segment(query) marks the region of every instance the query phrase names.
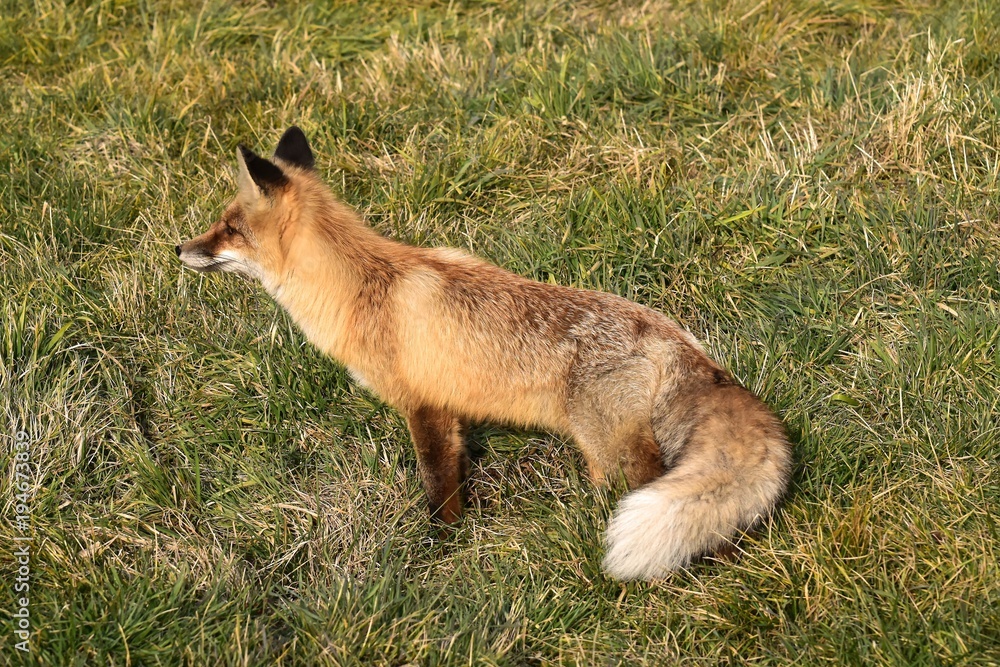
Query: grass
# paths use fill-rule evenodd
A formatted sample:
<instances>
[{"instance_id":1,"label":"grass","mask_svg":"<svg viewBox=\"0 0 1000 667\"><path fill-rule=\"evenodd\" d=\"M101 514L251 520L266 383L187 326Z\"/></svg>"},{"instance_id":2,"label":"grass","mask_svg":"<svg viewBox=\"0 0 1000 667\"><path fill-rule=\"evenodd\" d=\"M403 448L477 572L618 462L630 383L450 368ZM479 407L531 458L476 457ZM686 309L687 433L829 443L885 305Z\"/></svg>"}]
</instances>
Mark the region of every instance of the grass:
<instances>
[{"instance_id":1,"label":"grass","mask_svg":"<svg viewBox=\"0 0 1000 667\"><path fill-rule=\"evenodd\" d=\"M3 662L52 665L441 664L1000 664L1000 273L1000 5L986 0L755 0L650 2L286 3L1 0L0 24L0 405L5 443L20 429L30 434L32 471L31 652L13 650L14 548L1 550ZM232 194L235 145L241 141L267 152L293 122L307 130L329 182L383 233L418 244L459 246L537 280L608 290L672 314L783 416L795 443L796 471L787 503L731 564L701 564L657 584L620 585L600 574L600 535L617 494L593 488L571 443L543 434L478 426L467 518L452 538L432 541L405 426L398 415L352 383L342 368L315 352L260 289L236 277L181 272L172 245L205 229ZM14 537L14 459L3 447L3 543Z\"/></svg>"}]
</instances>

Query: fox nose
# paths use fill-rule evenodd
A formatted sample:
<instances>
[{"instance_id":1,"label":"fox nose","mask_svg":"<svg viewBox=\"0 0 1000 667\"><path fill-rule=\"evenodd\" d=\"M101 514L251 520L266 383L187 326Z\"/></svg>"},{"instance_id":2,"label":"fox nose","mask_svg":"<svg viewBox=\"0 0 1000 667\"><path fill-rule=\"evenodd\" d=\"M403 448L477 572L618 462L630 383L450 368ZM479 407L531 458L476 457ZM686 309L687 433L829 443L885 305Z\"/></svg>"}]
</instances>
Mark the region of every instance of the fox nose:
<instances>
[{"instance_id":1,"label":"fox nose","mask_svg":"<svg viewBox=\"0 0 1000 667\"><path fill-rule=\"evenodd\" d=\"M177 256L180 256L181 254L181 246L176 244L175 249Z\"/></svg>"}]
</instances>

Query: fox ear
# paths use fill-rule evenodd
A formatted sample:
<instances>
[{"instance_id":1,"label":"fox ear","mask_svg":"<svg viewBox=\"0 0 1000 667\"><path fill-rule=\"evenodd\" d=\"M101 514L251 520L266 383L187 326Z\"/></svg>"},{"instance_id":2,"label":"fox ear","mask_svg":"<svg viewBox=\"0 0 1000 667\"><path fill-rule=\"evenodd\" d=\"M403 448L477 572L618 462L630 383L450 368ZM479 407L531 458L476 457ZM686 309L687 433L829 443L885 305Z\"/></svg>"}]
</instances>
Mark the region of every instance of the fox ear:
<instances>
[{"instance_id":1,"label":"fox ear","mask_svg":"<svg viewBox=\"0 0 1000 667\"><path fill-rule=\"evenodd\" d=\"M244 145L239 144L237 154L239 173L239 185L241 192L254 195L256 197L271 193L274 189L285 185L288 179L278 166L266 159L260 157Z\"/></svg>"},{"instance_id":2,"label":"fox ear","mask_svg":"<svg viewBox=\"0 0 1000 667\"><path fill-rule=\"evenodd\" d=\"M296 166L307 169L312 169L315 164L315 160L303 131L296 126L291 126L285 132L281 138L275 151L274 156Z\"/></svg>"}]
</instances>

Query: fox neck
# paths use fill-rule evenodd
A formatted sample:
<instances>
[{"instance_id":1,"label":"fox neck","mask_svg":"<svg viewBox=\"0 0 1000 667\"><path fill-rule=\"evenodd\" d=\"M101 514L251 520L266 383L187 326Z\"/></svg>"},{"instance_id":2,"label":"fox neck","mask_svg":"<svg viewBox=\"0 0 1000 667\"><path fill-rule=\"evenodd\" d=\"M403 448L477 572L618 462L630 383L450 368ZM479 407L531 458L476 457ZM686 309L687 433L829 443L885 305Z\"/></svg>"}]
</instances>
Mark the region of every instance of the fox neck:
<instances>
[{"instance_id":1,"label":"fox neck","mask_svg":"<svg viewBox=\"0 0 1000 667\"><path fill-rule=\"evenodd\" d=\"M306 336L318 349L348 365L356 364L361 351L357 342L360 333L358 320L366 315L357 306L359 295L363 293L365 284L371 280L371 263L384 263L379 251L389 241L361 223L352 212L336 205L324 208L325 215L315 217L310 225L302 225L287 247L282 269L277 275L263 281L268 292L289 314Z\"/></svg>"}]
</instances>

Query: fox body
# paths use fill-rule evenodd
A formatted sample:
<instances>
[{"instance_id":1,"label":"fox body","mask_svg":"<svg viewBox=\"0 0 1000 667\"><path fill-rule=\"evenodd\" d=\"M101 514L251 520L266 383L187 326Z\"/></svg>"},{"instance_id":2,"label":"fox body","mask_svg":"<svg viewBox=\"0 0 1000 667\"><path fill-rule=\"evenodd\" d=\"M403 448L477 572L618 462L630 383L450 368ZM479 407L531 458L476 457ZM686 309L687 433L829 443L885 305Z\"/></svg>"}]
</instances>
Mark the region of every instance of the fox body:
<instances>
[{"instance_id":1,"label":"fox body","mask_svg":"<svg viewBox=\"0 0 1000 667\"><path fill-rule=\"evenodd\" d=\"M695 338L662 314L613 295L539 283L513 274L456 249L411 247L380 236L333 196L314 168L314 159L304 134L293 126L283 136L271 161L241 146L237 154L239 193L220 218L206 233L175 248L182 263L198 271L235 271L257 279L319 349L345 365L356 380L405 414L432 515L449 524L461 516L459 489L467 466L462 427L468 421L491 421L542 428L570 436L582 450L595 482L621 473L633 490L622 499L606 533L605 570L618 579L653 579L729 545L732 538L771 511L785 489L790 473L790 447L781 424L769 409L706 355Z\"/></svg>"}]
</instances>

